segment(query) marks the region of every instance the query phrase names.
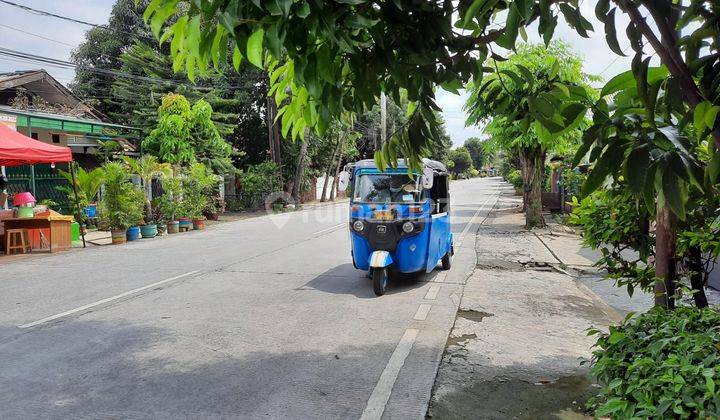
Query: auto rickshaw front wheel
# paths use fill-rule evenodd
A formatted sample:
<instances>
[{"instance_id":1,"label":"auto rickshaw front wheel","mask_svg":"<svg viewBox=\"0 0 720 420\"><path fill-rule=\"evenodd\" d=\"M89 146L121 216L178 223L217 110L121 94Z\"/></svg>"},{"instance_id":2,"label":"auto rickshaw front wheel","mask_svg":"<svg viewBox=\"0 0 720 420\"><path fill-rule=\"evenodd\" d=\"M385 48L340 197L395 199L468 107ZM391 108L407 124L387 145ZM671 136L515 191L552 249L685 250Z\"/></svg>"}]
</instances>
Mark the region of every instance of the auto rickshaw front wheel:
<instances>
[{"instance_id":1,"label":"auto rickshaw front wheel","mask_svg":"<svg viewBox=\"0 0 720 420\"><path fill-rule=\"evenodd\" d=\"M374 293L378 296L381 296L385 293L388 281L388 272L387 268L372 268L372 276Z\"/></svg>"}]
</instances>

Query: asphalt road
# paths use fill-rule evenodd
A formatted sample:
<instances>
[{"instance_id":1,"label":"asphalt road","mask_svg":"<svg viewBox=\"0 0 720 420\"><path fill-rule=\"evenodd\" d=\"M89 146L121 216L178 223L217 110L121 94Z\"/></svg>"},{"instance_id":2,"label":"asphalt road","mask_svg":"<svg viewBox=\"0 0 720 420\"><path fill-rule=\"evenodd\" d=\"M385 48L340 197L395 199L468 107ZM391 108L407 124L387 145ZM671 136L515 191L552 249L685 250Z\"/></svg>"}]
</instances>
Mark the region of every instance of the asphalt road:
<instances>
[{"instance_id":1,"label":"asphalt road","mask_svg":"<svg viewBox=\"0 0 720 420\"><path fill-rule=\"evenodd\" d=\"M370 281L351 265L347 227L347 202L217 225L205 231L53 255L0 264L0 418L304 418L423 418L441 355L455 315L464 280L475 265L474 232L497 199L499 179L476 179L452 183L452 217L456 254L451 271L437 270L420 280L390 284L387 295L375 298Z\"/></svg>"}]
</instances>

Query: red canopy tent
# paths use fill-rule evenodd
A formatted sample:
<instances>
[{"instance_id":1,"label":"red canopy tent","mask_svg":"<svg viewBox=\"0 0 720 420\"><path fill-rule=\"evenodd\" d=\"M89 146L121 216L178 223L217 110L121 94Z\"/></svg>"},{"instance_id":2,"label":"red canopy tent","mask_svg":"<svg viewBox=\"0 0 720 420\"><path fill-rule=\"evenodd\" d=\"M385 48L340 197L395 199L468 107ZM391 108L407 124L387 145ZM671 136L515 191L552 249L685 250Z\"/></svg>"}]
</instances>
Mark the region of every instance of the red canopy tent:
<instances>
[{"instance_id":1,"label":"red canopy tent","mask_svg":"<svg viewBox=\"0 0 720 420\"><path fill-rule=\"evenodd\" d=\"M53 163L72 162L72 155L70 147L64 147L56 146L38 141L24 135L3 124L0 124L0 166L11 166L32 165L42 163L52 164ZM76 202L78 202L77 192L75 180L75 171L72 163L70 167L73 180L73 186ZM80 220L80 209L78 208L78 220ZM83 244L85 247L84 233L83 231Z\"/></svg>"},{"instance_id":2,"label":"red canopy tent","mask_svg":"<svg viewBox=\"0 0 720 420\"><path fill-rule=\"evenodd\" d=\"M60 147L38 141L24 135L0 123L0 166L10 166L31 165L41 163L52 163L69 162L73 160L71 151L69 147Z\"/></svg>"}]
</instances>

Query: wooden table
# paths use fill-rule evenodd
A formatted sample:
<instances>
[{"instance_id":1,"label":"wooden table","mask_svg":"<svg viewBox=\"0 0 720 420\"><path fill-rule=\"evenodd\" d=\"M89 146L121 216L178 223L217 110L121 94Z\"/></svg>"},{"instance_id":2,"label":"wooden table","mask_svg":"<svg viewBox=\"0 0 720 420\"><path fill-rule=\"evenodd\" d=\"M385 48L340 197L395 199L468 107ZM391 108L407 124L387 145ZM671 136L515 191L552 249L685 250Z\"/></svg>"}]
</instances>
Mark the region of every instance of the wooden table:
<instances>
[{"instance_id":1,"label":"wooden table","mask_svg":"<svg viewBox=\"0 0 720 420\"><path fill-rule=\"evenodd\" d=\"M5 231L12 229L27 229L30 233L30 240L34 250L54 252L68 250L71 248L71 228L72 216L44 216L46 217L24 218L15 218L3 219ZM41 247L41 236L40 231L46 239L47 247ZM38 233L34 235L32 231L37 231Z\"/></svg>"}]
</instances>

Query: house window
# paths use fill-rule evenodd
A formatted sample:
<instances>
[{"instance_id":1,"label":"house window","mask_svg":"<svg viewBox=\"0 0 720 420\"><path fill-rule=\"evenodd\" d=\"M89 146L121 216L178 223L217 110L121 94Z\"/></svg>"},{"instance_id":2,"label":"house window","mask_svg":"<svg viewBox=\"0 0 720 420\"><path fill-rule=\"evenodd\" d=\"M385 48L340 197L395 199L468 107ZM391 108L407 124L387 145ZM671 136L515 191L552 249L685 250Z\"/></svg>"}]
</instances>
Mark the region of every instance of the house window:
<instances>
[{"instance_id":1,"label":"house window","mask_svg":"<svg viewBox=\"0 0 720 420\"><path fill-rule=\"evenodd\" d=\"M52 142L55 143L60 143L60 135L58 134L52 134Z\"/></svg>"},{"instance_id":2,"label":"house window","mask_svg":"<svg viewBox=\"0 0 720 420\"><path fill-rule=\"evenodd\" d=\"M31 133L31 138L37 140L38 140L38 133L34 132Z\"/></svg>"}]
</instances>

